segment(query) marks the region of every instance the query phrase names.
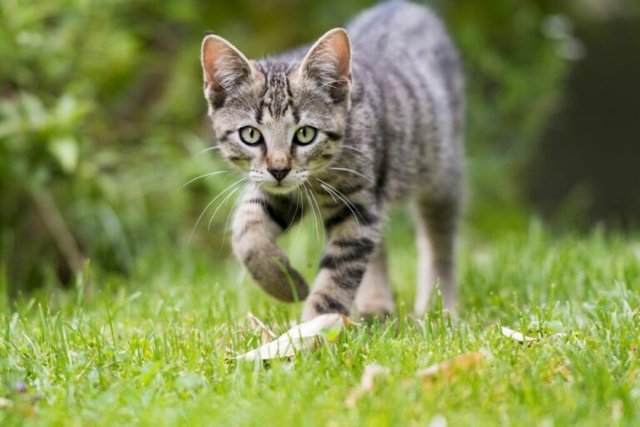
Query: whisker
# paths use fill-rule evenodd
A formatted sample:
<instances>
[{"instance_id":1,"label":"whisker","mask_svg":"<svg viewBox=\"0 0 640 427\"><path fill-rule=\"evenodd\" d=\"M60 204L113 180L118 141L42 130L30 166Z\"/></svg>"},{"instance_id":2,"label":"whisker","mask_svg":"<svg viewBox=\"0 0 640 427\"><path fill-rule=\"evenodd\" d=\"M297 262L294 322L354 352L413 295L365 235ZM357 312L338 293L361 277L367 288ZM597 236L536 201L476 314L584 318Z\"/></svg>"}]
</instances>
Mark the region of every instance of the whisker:
<instances>
[{"instance_id":1,"label":"whisker","mask_svg":"<svg viewBox=\"0 0 640 427\"><path fill-rule=\"evenodd\" d=\"M207 173L191 179L181 186L183 188L200 179L204 178L218 175L224 173L228 173L231 171L228 170L224 171L216 171Z\"/></svg>"},{"instance_id":2,"label":"whisker","mask_svg":"<svg viewBox=\"0 0 640 427\"><path fill-rule=\"evenodd\" d=\"M301 217L300 221L302 221L304 217L305 214L304 209L304 200L302 200L302 194L298 187L296 190L297 199L297 203L301 204L300 205L301 213ZM299 236L301 227L298 227L298 228L295 239L296 243ZM304 183L303 186L304 188Z\"/></svg>"},{"instance_id":3,"label":"whisker","mask_svg":"<svg viewBox=\"0 0 640 427\"><path fill-rule=\"evenodd\" d=\"M316 179L321 183L321 188L327 192L334 200L336 196L350 211L353 215L357 225L359 232L361 233L360 221L358 220L358 216L363 219L362 215L352 202L342 193L334 187L320 179Z\"/></svg>"},{"instance_id":4,"label":"whisker","mask_svg":"<svg viewBox=\"0 0 640 427\"><path fill-rule=\"evenodd\" d=\"M335 187L330 184L319 178L316 178L317 181L326 186L336 194L341 197L341 199L348 203L355 208L352 201Z\"/></svg>"},{"instance_id":5,"label":"whisker","mask_svg":"<svg viewBox=\"0 0 640 427\"><path fill-rule=\"evenodd\" d=\"M242 194L235 200L233 205L227 214L227 218L226 218L222 236L220 248L222 249L225 243L230 219L236 210L237 210L239 201L243 200L247 193L253 190L253 186L249 183L244 189ZM244 225L244 230L246 230L246 225Z\"/></svg>"},{"instance_id":6,"label":"whisker","mask_svg":"<svg viewBox=\"0 0 640 427\"><path fill-rule=\"evenodd\" d=\"M230 197L232 197L235 192L241 187L238 186L230 192L228 194L218 205L211 216L207 226L207 231L209 231L211 225L217 213L222 206L228 201Z\"/></svg>"},{"instance_id":7,"label":"whisker","mask_svg":"<svg viewBox=\"0 0 640 427\"><path fill-rule=\"evenodd\" d=\"M221 149L222 148L218 145L210 147L209 147L200 151L197 154L196 152L196 156L199 156L206 153L210 151L217 150Z\"/></svg>"},{"instance_id":8,"label":"whisker","mask_svg":"<svg viewBox=\"0 0 640 427\"><path fill-rule=\"evenodd\" d=\"M260 215L259 218L260 223L262 230L263 235L269 235L268 231L267 230L267 224L265 215ZM255 189L257 194L260 194L260 190L259 192L260 187L259 184L258 184Z\"/></svg>"},{"instance_id":9,"label":"whisker","mask_svg":"<svg viewBox=\"0 0 640 427\"><path fill-rule=\"evenodd\" d=\"M370 178L363 174L354 170L347 168L336 167L332 167L331 170L343 171L351 173L361 177L365 179L375 185L376 185L374 181Z\"/></svg>"},{"instance_id":10,"label":"whisker","mask_svg":"<svg viewBox=\"0 0 640 427\"><path fill-rule=\"evenodd\" d=\"M320 240L318 229L317 217L316 216L315 210L309 196L309 191L306 186L306 182L305 184L305 193L307 200L309 203L311 207L311 211L313 216L314 222L314 226L316 234L318 241Z\"/></svg>"},{"instance_id":11,"label":"whisker","mask_svg":"<svg viewBox=\"0 0 640 427\"><path fill-rule=\"evenodd\" d=\"M338 197L338 198L349 210L353 216L354 219L356 223L356 228L357 226L359 236L361 237L362 235L361 225L359 219L358 221L359 212L358 210L353 208L351 204L346 202L342 198ZM329 190L329 189L322 185L321 186L322 188L330 194L332 194Z\"/></svg>"},{"instance_id":12,"label":"whisker","mask_svg":"<svg viewBox=\"0 0 640 427\"><path fill-rule=\"evenodd\" d=\"M291 220L286 229L284 230L285 232L292 228L295 223L297 222L296 220L296 216L298 212L299 208L298 203L296 199L292 197L292 198L295 203L293 215L291 216ZM298 190L296 187L294 195L297 195ZM291 212L291 208L290 206L288 213L289 215Z\"/></svg>"},{"instance_id":13,"label":"whisker","mask_svg":"<svg viewBox=\"0 0 640 427\"><path fill-rule=\"evenodd\" d=\"M313 203L314 203L318 213L321 223L322 239L321 243L325 241L326 239L325 231L322 222L322 213L316 198L313 192L311 190L310 193Z\"/></svg>"},{"instance_id":14,"label":"whisker","mask_svg":"<svg viewBox=\"0 0 640 427\"><path fill-rule=\"evenodd\" d=\"M341 145L342 148L348 149L361 154L364 155L365 155L364 151L361 150L355 147L348 145Z\"/></svg>"},{"instance_id":15,"label":"whisker","mask_svg":"<svg viewBox=\"0 0 640 427\"><path fill-rule=\"evenodd\" d=\"M190 244L192 240L195 230L198 226L202 218L206 212L216 200L226 193L227 191L246 179L247 178L242 178L227 187L209 202L205 207L197 219L197 220L191 231L190 236L188 240L188 244Z\"/></svg>"},{"instance_id":16,"label":"whisker","mask_svg":"<svg viewBox=\"0 0 640 427\"><path fill-rule=\"evenodd\" d=\"M350 206L360 218L364 220L363 216L362 215L353 202L345 195L336 188L333 186L323 181L323 184L327 186L349 207Z\"/></svg>"}]
</instances>

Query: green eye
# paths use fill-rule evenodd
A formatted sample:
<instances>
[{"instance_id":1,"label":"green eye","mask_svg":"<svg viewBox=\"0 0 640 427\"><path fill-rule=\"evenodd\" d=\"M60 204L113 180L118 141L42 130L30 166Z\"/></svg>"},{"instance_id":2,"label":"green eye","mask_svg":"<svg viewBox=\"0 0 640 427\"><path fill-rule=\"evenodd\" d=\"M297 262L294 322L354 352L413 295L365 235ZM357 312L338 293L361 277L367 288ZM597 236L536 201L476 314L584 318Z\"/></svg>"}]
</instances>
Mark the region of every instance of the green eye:
<instances>
[{"instance_id":1,"label":"green eye","mask_svg":"<svg viewBox=\"0 0 640 427\"><path fill-rule=\"evenodd\" d=\"M313 142L316 138L317 130L310 126L306 126L299 128L296 132L294 136L294 143L301 145L307 145Z\"/></svg>"},{"instance_id":2,"label":"green eye","mask_svg":"<svg viewBox=\"0 0 640 427\"><path fill-rule=\"evenodd\" d=\"M240 129L239 132L240 139L247 145L256 145L262 142L262 136L260 132L255 128L251 126L247 126Z\"/></svg>"}]
</instances>

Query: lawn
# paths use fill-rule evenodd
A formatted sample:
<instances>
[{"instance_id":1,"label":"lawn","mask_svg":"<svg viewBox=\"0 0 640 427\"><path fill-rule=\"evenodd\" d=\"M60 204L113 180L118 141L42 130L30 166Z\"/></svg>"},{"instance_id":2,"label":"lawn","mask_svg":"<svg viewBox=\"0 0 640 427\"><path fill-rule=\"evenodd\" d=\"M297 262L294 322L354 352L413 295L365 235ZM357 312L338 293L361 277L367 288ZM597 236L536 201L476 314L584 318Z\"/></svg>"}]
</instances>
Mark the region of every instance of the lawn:
<instances>
[{"instance_id":1,"label":"lawn","mask_svg":"<svg viewBox=\"0 0 640 427\"><path fill-rule=\"evenodd\" d=\"M523 232L498 233L490 238L464 233L460 248L460 316L452 320L435 308L424 320L411 317L415 256L410 229L399 214L391 222L399 222L388 244L399 312L398 317L384 324L352 326L335 339L326 339L319 351L299 353L291 360L233 363L228 356L259 346L261 332L252 330L245 316L250 310L278 333L284 332L301 308L279 304L264 296L234 260L168 249L138 259L133 277L126 280L110 277L79 280L74 290L46 289L10 304L1 299L0 348L0 426L13 425L318 425L322 426L367 425L459 425L640 425L640 362L637 348L640 334L640 243L639 237L595 231L588 235L554 234L535 221ZM315 234L304 229L287 237L282 244L308 277L312 277L320 250ZM482 364L428 380L416 378L416 371L468 352L480 352ZM390 372L350 407L344 403L368 364L387 366ZM540 340L523 344L501 334L500 326L507 326Z\"/></svg>"}]
</instances>

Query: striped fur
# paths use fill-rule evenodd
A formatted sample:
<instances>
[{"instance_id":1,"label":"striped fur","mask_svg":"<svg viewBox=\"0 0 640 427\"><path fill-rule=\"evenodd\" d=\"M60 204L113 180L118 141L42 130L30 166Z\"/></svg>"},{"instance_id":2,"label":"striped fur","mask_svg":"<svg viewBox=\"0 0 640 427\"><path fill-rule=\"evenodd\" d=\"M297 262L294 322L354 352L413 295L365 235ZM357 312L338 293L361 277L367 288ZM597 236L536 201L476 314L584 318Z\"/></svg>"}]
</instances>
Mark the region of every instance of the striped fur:
<instances>
[{"instance_id":1,"label":"striped fur","mask_svg":"<svg viewBox=\"0 0 640 427\"><path fill-rule=\"evenodd\" d=\"M205 82L205 96L220 152L233 166L248 177L250 182L235 214L233 224L233 245L236 256L242 261L258 284L274 297L287 301L306 298L303 320L328 312L349 313L354 300L361 314L383 315L394 310L381 234L383 221L390 205L401 201L413 204L416 215L419 256L416 314L424 314L435 282L440 281L445 308L455 308L455 236L462 196L463 78L457 54L440 21L425 7L402 1L390 1L363 12L343 30L335 28L313 45L270 58L250 61L226 40L210 34L203 42L202 62ZM303 215L312 213L321 217L329 239L311 290L274 241ZM294 144L294 134L304 125L317 129L315 140L308 145ZM259 131L262 139L256 144L243 143L239 130L250 125ZM289 171L280 182L273 171Z\"/></svg>"}]
</instances>

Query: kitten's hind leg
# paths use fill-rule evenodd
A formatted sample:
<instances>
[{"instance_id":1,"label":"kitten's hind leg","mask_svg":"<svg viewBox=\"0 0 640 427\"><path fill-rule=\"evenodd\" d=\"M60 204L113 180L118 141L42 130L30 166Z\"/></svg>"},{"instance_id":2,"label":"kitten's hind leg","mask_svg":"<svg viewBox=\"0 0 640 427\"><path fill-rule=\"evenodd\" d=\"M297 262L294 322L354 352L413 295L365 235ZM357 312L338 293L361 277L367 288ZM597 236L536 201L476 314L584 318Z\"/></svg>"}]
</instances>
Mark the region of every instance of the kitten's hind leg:
<instances>
[{"instance_id":1,"label":"kitten's hind leg","mask_svg":"<svg viewBox=\"0 0 640 427\"><path fill-rule=\"evenodd\" d=\"M458 201L454 198L447 198L437 201L427 198L420 198L416 204L416 216L418 263L418 278L416 298L414 311L417 316L421 316L425 314L436 283L438 282L442 293L443 305L446 310L455 313L456 309L455 270L455 239L458 217Z\"/></svg>"},{"instance_id":2,"label":"kitten's hind leg","mask_svg":"<svg viewBox=\"0 0 640 427\"><path fill-rule=\"evenodd\" d=\"M371 319L376 317L383 319L395 311L395 306L389 285L387 265L387 256L383 242L380 242L377 247L370 260L356 295L355 303L359 316Z\"/></svg>"}]
</instances>

